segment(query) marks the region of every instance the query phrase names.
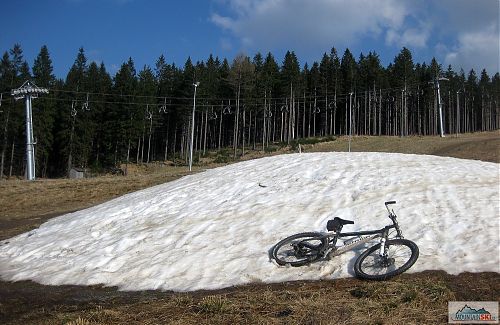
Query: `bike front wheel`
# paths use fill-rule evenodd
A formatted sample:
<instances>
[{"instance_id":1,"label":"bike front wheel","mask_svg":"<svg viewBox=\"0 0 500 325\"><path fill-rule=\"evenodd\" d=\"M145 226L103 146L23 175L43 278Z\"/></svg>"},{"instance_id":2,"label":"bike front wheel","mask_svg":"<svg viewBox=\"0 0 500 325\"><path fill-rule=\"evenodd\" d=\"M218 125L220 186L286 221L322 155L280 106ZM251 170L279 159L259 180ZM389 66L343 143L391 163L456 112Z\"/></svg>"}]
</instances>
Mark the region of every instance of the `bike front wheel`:
<instances>
[{"instance_id":1,"label":"bike front wheel","mask_svg":"<svg viewBox=\"0 0 500 325\"><path fill-rule=\"evenodd\" d=\"M277 243L272 250L272 256L279 265L301 266L309 263L321 258L324 250L328 243L328 239L323 234L314 232L309 232L307 233L300 233L286 238Z\"/></svg>"},{"instance_id":2,"label":"bike front wheel","mask_svg":"<svg viewBox=\"0 0 500 325\"><path fill-rule=\"evenodd\" d=\"M372 280L384 280L402 273L409 269L416 261L419 255L419 250L417 245L412 241L404 239L395 239L391 240L387 240L385 244L386 248L386 256L380 256L380 243L368 249L359 256L354 265L354 270L357 277Z\"/></svg>"}]
</instances>

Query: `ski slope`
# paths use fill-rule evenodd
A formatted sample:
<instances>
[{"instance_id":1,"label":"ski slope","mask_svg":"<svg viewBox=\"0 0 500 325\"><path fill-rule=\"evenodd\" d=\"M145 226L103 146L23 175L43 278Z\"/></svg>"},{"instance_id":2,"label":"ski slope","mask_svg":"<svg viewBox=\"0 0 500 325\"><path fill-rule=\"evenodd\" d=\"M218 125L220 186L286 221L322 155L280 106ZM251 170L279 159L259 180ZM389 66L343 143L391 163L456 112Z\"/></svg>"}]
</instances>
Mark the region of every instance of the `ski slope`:
<instances>
[{"instance_id":1,"label":"ski slope","mask_svg":"<svg viewBox=\"0 0 500 325\"><path fill-rule=\"evenodd\" d=\"M356 257L355 252L350 252L333 259L298 268L281 267L269 260L268 252L277 241L291 234L307 231L326 231L327 221L335 216L356 221L354 225L345 226L344 231L377 229L390 223L383 204L386 200L397 200L395 208L405 237L416 242L420 249L420 257L409 272L428 270L444 270L450 273L491 271L499 272L499 164L433 156L378 153L309 153L277 156L243 162L184 177L175 181L132 193L91 208L52 219L31 232L0 242L0 279L10 281L31 280L44 284L58 285L67 284L116 286L123 290L138 290L155 289L181 291L212 289L257 282L267 283L297 280L330 279L353 276L352 265Z\"/></svg>"}]
</instances>

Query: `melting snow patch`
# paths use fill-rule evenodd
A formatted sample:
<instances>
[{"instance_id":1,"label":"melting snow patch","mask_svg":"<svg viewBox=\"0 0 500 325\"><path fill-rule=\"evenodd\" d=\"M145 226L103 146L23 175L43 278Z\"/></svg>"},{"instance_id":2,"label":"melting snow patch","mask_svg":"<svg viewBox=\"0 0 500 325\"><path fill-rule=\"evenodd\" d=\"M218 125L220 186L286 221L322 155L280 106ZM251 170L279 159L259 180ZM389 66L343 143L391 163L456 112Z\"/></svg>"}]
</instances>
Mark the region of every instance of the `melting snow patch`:
<instances>
[{"instance_id":1,"label":"melting snow patch","mask_svg":"<svg viewBox=\"0 0 500 325\"><path fill-rule=\"evenodd\" d=\"M34 231L0 242L0 276L4 281L30 280L53 285L68 284L117 286L125 290L157 289L183 291L219 288L253 282L278 282L292 280L328 279L353 276L352 267L356 254L352 252L301 268L279 267L268 258L268 251L279 240L294 233L308 231L326 231L327 220L335 216L356 221L343 229L351 231L381 228L390 222L385 213L384 201L397 200L396 210L405 237L416 242L420 249L420 257L409 273L436 268L455 274L462 272L499 271L499 164L431 156L376 153L315 153L277 156L244 162L215 169L126 195L97 206L50 220Z\"/></svg>"}]
</instances>

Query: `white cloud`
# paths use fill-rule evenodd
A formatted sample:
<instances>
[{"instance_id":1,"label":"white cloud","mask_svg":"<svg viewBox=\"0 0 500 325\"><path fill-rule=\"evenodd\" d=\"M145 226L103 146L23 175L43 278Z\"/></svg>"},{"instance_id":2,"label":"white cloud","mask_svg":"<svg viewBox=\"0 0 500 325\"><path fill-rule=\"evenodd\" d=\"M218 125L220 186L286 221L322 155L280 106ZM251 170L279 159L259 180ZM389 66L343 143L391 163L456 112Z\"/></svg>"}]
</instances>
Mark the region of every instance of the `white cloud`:
<instances>
[{"instance_id":1,"label":"white cloud","mask_svg":"<svg viewBox=\"0 0 500 325\"><path fill-rule=\"evenodd\" d=\"M447 33L460 33L487 29L494 22L498 27L499 13L499 0L440 0L438 1L432 1L427 4L427 9L423 13L430 17L432 13L437 13L431 17L437 25L439 23L439 28Z\"/></svg>"},{"instance_id":2,"label":"white cloud","mask_svg":"<svg viewBox=\"0 0 500 325\"><path fill-rule=\"evenodd\" d=\"M230 18L221 16L215 13L216 14L213 14L211 18L212 22L213 22L220 27L224 28L225 29L231 29L232 25L234 25L234 21Z\"/></svg>"},{"instance_id":3,"label":"white cloud","mask_svg":"<svg viewBox=\"0 0 500 325\"><path fill-rule=\"evenodd\" d=\"M245 51L271 51L284 48L296 50L300 54L308 53L317 55L333 46L340 48L360 48L364 51L388 52L404 46L416 53L420 53L419 62L428 61L434 56L441 62L459 68L469 69L475 65L477 70L485 68L492 73L498 72L499 62L498 27L499 0L482 0L478 1L464 0L281 0L213 0L221 7L221 11L212 14L211 21L225 31L234 41L233 46L242 46Z\"/></svg>"},{"instance_id":4,"label":"white cloud","mask_svg":"<svg viewBox=\"0 0 500 325\"><path fill-rule=\"evenodd\" d=\"M389 29L386 34L386 43L390 45L396 45L400 47L421 48L426 47L429 38L431 29L429 25L425 25L421 24L420 28L409 28L405 30L400 31Z\"/></svg>"},{"instance_id":5,"label":"white cloud","mask_svg":"<svg viewBox=\"0 0 500 325\"><path fill-rule=\"evenodd\" d=\"M446 65L450 64L457 69L462 68L466 71L474 68L476 72L481 71L484 67L491 75L499 71L499 62L500 58L499 47L499 38L498 25L492 24L487 28L482 30L462 33L458 35L458 44L450 51L446 54L445 59Z\"/></svg>"},{"instance_id":6,"label":"white cloud","mask_svg":"<svg viewBox=\"0 0 500 325\"><path fill-rule=\"evenodd\" d=\"M333 0L251 0L247 1L239 0L226 0L232 13L231 17L221 15L217 13L212 14L211 21L218 26L230 32L244 43L259 46L263 48L270 48L282 45L289 46L328 46L335 45L348 46L364 36L378 36L388 28L399 30L403 24L405 17L410 11L407 5L407 1L389 0L353 0L349 1Z\"/></svg>"}]
</instances>

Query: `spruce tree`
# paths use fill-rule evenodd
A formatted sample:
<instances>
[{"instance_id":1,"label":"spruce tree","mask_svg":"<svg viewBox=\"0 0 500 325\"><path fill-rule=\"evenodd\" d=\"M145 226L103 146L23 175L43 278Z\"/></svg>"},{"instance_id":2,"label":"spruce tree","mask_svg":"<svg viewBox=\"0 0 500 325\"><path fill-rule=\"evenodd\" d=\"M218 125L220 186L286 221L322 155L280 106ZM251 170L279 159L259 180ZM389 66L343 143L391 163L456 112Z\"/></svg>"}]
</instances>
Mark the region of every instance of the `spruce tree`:
<instances>
[{"instance_id":1,"label":"spruce tree","mask_svg":"<svg viewBox=\"0 0 500 325\"><path fill-rule=\"evenodd\" d=\"M36 153L36 160L37 174L46 177L49 166L49 156L53 147L54 138L53 133L55 113L55 102L42 97L33 103L33 129L34 135L37 140ZM40 87L49 88L53 88L55 81L55 77L53 73L53 67L47 47L43 45L33 64L33 78L36 85Z\"/></svg>"}]
</instances>

